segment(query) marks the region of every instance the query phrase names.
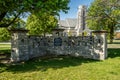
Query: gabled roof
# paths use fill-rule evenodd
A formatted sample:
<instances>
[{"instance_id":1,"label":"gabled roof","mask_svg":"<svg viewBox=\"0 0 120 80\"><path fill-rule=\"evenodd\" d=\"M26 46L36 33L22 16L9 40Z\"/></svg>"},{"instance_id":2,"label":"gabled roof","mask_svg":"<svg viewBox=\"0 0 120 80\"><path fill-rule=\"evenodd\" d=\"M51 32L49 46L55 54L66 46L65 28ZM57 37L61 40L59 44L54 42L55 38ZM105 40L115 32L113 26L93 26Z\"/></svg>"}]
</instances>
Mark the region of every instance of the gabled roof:
<instances>
[{"instance_id":1,"label":"gabled roof","mask_svg":"<svg viewBox=\"0 0 120 80\"><path fill-rule=\"evenodd\" d=\"M70 28L71 27L75 27L77 23L77 19L75 18L67 18L66 20L68 23Z\"/></svg>"},{"instance_id":2,"label":"gabled roof","mask_svg":"<svg viewBox=\"0 0 120 80\"><path fill-rule=\"evenodd\" d=\"M59 20L58 22L60 27L64 27L67 28L65 27L70 28L75 28L75 27L77 23L77 19L75 18L68 18L64 20Z\"/></svg>"},{"instance_id":3,"label":"gabled roof","mask_svg":"<svg viewBox=\"0 0 120 80\"><path fill-rule=\"evenodd\" d=\"M68 28L67 22L64 20L59 20L58 22L60 27L61 25L62 27L67 26Z\"/></svg>"}]
</instances>

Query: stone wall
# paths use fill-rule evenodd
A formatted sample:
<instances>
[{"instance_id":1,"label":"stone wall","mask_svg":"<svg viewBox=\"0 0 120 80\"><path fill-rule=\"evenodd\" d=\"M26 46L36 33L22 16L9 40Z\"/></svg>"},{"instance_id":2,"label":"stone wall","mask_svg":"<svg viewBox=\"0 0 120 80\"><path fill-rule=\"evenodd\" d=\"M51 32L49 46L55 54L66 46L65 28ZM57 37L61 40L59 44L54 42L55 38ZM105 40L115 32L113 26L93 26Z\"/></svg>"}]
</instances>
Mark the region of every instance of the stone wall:
<instances>
[{"instance_id":1,"label":"stone wall","mask_svg":"<svg viewBox=\"0 0 120 80\"><path fill-rule=\"evenodd\" d=\"M24 31L20 30L18 31L12 31L12 42L11 49L12 47L11 54L11 60L15 62L26 60L28 60L35 57L50 55L66 55L77 56L81 56L85 58L88 58L100 60L104 60L107 56L107 49L106 36L106 32L104 31L94 31L94 36L81 36L77 37L73 36L72 37L60 36L42 37L43 36L28 36L26 35L27 31Z\"/></svg>"},{"instance_id":2,"label":"stone wall","mask_svg":"<svg viewBox=\"0 0 120 80\"><path fill-rule=\"evenodd\" d=\"M28 46L28 36L26 34L27 30L11 30L11 61L16 62L20 61L27 60L29 59Z\"/></svg>"},{"instance_id":3,"label":"stone wall","mask_svg":"<svg viewBox=\"0 0 120 80\"><path fill-rule=\"evenodd\" d=\"M84 56L82 55L86 56L91 57L91 54L93 50L93 38L92 36L78 37L58 37L60 36L56 37L45 37L33 36L29 36L28 41L29 39L29 46L28 44L29 49L30 50L28 50L31 57L34 57L41 56L49 54L60 55L69 55L80 56Z\"/></svg>"}]
</instances>

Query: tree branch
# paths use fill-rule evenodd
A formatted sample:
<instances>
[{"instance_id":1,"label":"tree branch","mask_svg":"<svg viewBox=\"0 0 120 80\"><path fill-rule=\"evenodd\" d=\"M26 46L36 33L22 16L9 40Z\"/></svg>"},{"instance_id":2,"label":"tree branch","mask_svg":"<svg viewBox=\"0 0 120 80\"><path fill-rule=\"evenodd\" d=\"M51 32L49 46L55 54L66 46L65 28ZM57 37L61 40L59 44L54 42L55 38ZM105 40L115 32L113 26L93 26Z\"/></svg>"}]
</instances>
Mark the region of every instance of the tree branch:
<instances>
[{"instance_id":1,"label":"tree branch","mask_svg":"<svg viewBox=\"0 0 120 80\"><path fill-rule=\"evenodd\" d=\"M0 24L0 27L7 27L11 25L13 22L14 24L14 22L18 17L21 13L22 12L19 12L12 21L7 24L3 23L4 24Z\"/></svg>"},{"instance_id":2,"label":"tree branch","mask_svg":"<svg viewBox=\"0 0 120 80\"><path fill-rule=\"evenodd\" d=\"M105 13L105 14L112 22L120 24L120 22L116 21L109 16L109 15Z\"/></svg>"}]
</instances>

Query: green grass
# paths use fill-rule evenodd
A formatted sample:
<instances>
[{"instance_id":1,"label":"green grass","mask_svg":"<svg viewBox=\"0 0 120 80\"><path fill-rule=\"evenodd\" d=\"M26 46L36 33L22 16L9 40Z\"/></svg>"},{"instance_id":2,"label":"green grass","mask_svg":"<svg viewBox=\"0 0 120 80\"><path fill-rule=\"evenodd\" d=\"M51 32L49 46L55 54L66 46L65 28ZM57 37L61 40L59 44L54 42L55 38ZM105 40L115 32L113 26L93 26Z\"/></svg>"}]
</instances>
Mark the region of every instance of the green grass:
<instances>
[{"instance_id":1,"label":"green grass","mask_svg":"<svg viewBox=\"0 0 120 80\"><path fill-rule=\"evenodd\" d=\"M10 47L10 44L3 44L5 43L2 44L1 42L0 47Z\"/></svg>"},{"instance_id":2,"label":"green grass","mask_svg":"<svg viewBox=\"0 0 120 80\"><path fill-rule=\"evenodd\" d=\"M117 52L117 54L111 55L109 55L108 59L103 61L99 61L88 59L79 58L69 57L62 57L51 59L40 60L40 59L28 61L24 63L22 63L18 65L9 65L1 64L0 75L0 80L34 80L118 80L120 77L120 56ZM118 52L120 50L110 50L110 52L114 51Z\"/></svg>"},{"instance_id":3,"label":"green grass","mask_svg":"<svg viewBox=\"0 0 120 80\"><path fill-rule=\"evenodd\" d=\"M7 50L11 48L11 45L9 44L2 44L1 42L0 46L0 50Z\"/></svg>"},{"instance_id":4,"label":"green grass","mask_svg":"<svg viewBox=\"0 0 120 80\"><path fill-rule=\"evenodd\" d=\"M10 54L10 49L11 47L10 46L12 45L8 44L0 44L0 54Z\"/></svg>"},{"instance_id":5,"label":"green grass","mask_svg":"<svg viewBox=\"0 0 120 80\"><path fill-rule=\"evenodd\" d=\"M120 48L120 40L113 40L115 41L111 44L108 44L108 48Z\"/></svg>"},{"instance_id":6,"label":"green grass","mask_svg":"<svg viewBox=\"0 0 120 80\"><path fill-rule=\"evenodd\" d=\"M89 59L84 59L79 57L79 58L71 57L65 56L67 57L61 57L50 59L38 59L30 60L26 62L23 62L17 65L4 64L0 64L0 80L119 80L120 78L120 49L118 47L120 46L116 46L116 48L112 48L112 47L108 49L108 58L106 60L102 61L93 60Z\"/></svg>"},{"instance_id":7,"label":"green grass","mask_svg":"<svg viewBox=\"0 0 120 80\"><path fill-rule=\"evenodd\" d=\"M10 50L12 48L8 47L0 47L0 50Z\"/></svg>"}]
</instances>

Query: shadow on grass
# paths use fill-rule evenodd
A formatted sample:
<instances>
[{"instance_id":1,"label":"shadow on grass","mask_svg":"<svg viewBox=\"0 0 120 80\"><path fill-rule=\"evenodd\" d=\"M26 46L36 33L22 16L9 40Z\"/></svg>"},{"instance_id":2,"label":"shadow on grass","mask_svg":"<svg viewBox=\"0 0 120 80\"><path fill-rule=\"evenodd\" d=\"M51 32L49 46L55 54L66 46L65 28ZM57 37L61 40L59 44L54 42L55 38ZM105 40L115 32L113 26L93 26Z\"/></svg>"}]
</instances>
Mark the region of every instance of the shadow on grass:
<instances>
[{"instance_id":1,"label":"shadow on grass","mask_svg":"<svg viewBox=\"0 0 120 80\"><path fill-rule=\"evenodd\" d=\"M35 71L46 71L50 68L55 69L60 69L61 68L75 66L82 65L82 63L86 63L97 62L96 60L86 59L85 59L78 57L71 57L67 56L63 57L64 56L50 59L44 59L40 60L42 59L30 60L24 63L22 63L18 65L14 65L0 64L1 67L0 72L0 73L4 72L8 72L19 73L20 72L21 73Z\"/></svg>"},{"instance_id":2,"label":"shadow on grass","mask_svg":"<svg viewBox=\"0 0 120 80\"><path fill-rule=\"evenodd\" d=\"M9 49L5 50L7 49L3 50L0 50L0 54L11 54L10 51L12 50Z\"/></svg>"},{"instance_id":3,"label":"shadow on grass","mask_svg":"<svg viewBox=\"0 0 120 80\"><path fill-rule=\"evenodd\" d=\"M9 60L10 59L10 55L11 55L9 48L8 50L0 50L0 63L1 61L2 60Z\"/></svg>"},{"instance_id":4,"label":"shadow on grass","mask_svg":"<svg viewBox=\"0 0 120 80\"><path fill-rule=\"evenodd\" d=\"M120 42L116 42L110 43L108 41L108 44L120 44Z\"/></svg>"},{"instance_id":5,"label":"shadow on grass","mask_svg":"<svg viewBox=\"0 0 120 80\"><path fill-rule=\"evenodd\" d=\"M120 48L109 48L108 51L108 58L111 58L120 57Z\"/></svg>"},{"instance_id":6,"label":"shadow on grass","mask_svg":"<svg viewBox=\"0 0 120 80\"><path fill-rule=\"evenodd\" d=\"M56 58L54 57L55 58L42 59L38 59L40 58L31 60L24 62L23 62L17 65L1 64L0 65L0 73L5 72L21 73L35 71L44 71L42 72L46 71L51 68L54 69L59 69L67 67L79 66L86 63L93 63L98 62L100 61L89 59L85 59L81 57L76 57L64 56L60 56ZM111 58L120 57L120 48L119 48L115 49L117 48L112 49L112 48L110 49L109 47L108 52L108 58Z\"/></svg>"}]
</instances>

